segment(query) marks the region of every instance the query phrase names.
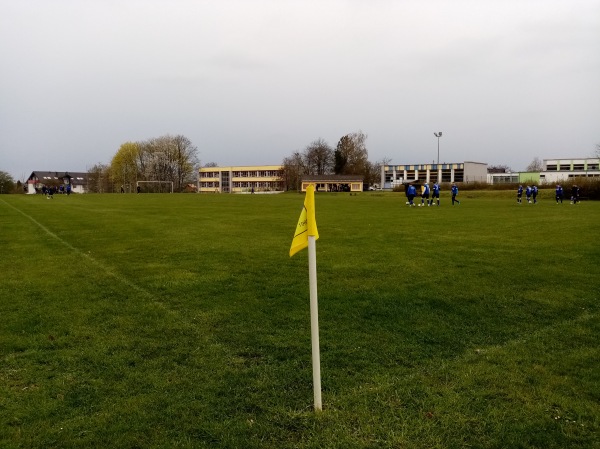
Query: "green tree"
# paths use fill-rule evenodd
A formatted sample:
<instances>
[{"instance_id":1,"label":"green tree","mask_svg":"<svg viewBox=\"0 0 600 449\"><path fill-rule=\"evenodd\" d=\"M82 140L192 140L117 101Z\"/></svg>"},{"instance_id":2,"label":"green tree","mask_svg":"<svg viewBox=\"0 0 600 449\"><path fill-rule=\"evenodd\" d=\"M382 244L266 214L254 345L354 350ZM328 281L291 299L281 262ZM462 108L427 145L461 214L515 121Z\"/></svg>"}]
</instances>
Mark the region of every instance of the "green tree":
<instances>
[{"instance_id":1,"label":"green tree","mask_svg":"<svg viewBox=\"0 0 600 449\"><path fill-rule=\"evenodd\" d=\"M139 154L139 147L138 143L131 142L127 142L122 144L117 152L111 160L110 169L111 180L116 184L120 184L126 191L132 192L140 174L138 162Z\"/></svg>"},{"instance_id":2,"label":"green tree","mask_svg":"<svg viewBox=\"0 0 600 449\"><path fill-rule=\"evenodd\" d=\"M10 174L6 172L2 171L0 171L0 193L4 194L13 193L15 187L15 183L14 180Z\"/></svg>"}]
</instances>

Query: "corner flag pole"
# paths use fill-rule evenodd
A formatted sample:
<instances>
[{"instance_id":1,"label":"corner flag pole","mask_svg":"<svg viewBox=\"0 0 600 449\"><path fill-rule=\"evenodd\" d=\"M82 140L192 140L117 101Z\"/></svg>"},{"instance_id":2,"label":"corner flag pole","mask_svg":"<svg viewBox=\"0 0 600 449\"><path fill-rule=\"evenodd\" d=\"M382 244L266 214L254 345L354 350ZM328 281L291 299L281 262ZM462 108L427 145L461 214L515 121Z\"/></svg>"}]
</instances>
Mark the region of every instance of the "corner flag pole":
<instances>
[{"instance_id":1,"label":"corner flag pole","mask_svg":"<svg viewBox=\"0 0 600 449\"><path fill-rule=\"evenodd\" d=\"M314 406L315 411L322 411L321 386L320 359L318 313L317 286L316 253L316 241L319 237L315 216L314 185L310 184L306 189L306 195L303 208L299 218L289 254L291 257L299 251L308 247L310 302L311 328L312 362L313 370Z\"/></svg>"},{"instance_id":2,"label":"corner flag pole","mask_svg":"<svg viewBox=\"0 0 600 449\"><path fill-rule=\"evenodd\" d=\"M321 386L320 361L319 332L318 317L317 273L316 264L316 239L314 235L308 235L308 242L309 275L310 295L311 334L312 354L313 376L314 404L314 408L317 412L322 410Z\"/></svg>"}]
</instances>

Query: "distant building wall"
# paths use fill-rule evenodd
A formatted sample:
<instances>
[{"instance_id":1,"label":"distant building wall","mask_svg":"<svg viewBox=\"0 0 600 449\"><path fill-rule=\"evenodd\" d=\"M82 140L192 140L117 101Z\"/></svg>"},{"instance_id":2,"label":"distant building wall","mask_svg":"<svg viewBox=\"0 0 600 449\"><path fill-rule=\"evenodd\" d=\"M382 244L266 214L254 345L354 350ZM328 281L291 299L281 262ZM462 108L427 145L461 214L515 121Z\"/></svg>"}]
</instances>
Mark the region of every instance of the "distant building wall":
<instances>
[{"instance_id":1,"label":"distant building wall","mask_svg":"<svg viewBox=\"0 0 600 449\"><path fill-rule=\"evenodd\" d=\"M402 164L394 165L390 164L381 166L381 186L386 189L391 189L400 184L412 182L421 184L425 182L431 183L436 182L487 182L487 164L476 162L466 162L462 163L426 164Z\"/></svg>"},{"instance_id":2,"label":"distant building wall","mask_svg":"<svg viewBox=\"0 0 600 449\"><path fill-rule=\"evenodd\" d=\"M359 192L363 191L364 184L362 176L350 175L314 175L312 176L307 176L302 178L301 187L301 191L306 191L307 186L314 184L317 192Z\"/></svg>"}]
</instances>

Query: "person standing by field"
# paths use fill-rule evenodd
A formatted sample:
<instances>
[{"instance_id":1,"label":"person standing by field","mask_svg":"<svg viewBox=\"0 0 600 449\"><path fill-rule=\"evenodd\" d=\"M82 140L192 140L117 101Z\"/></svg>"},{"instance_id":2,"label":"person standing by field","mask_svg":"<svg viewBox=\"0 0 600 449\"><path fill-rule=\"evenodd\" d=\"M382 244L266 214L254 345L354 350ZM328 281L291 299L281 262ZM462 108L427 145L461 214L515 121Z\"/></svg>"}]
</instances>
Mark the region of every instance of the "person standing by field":
<instances>
[{"instance_id":1,"label":"person standing by field","mask_svg":"<svg viewBox=\"0 0 600 449\"><path fill-rule=\"evenodd\" d=\"M518 204L522 204L522 199L523 189L522 185L519 185L517 192L517 202Z\"/></svg>"},{"instance_id":2,"label":"person standing by field","mask_svg":"<svg viewBox=\"0 0 600 449\"><path fill-rule=\"evenodd\" d=\"M452 200L452 204L453 206L456 201L460 206L460 201L456 199L457 196L459 191L457 185L454 183L453 182L451 188Z\"/></svg>"},{"instance_id":3,"label":"person standing by field","mask_svg":"<svg viewBox=\"0 0 600 449\"><path fill-rule=\"evenodd\" d=\"M536 185L533 185L532 187L532 191L533 203L535 204L537 203L537 199L538 189Z\"/></svg>"}]
</instances>

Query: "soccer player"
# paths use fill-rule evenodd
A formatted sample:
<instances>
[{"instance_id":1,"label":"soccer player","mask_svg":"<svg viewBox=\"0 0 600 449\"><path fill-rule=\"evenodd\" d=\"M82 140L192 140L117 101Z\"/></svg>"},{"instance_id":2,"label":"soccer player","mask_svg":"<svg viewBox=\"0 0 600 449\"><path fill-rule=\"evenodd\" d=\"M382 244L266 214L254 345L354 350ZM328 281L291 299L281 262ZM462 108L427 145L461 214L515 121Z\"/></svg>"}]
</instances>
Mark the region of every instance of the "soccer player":
<instances>
[{"instance_id":1,"label":"soccer player","mask_svg":"<svg viewBox=\"0 0 600 449\"><path fill-rule=\"evenodd\" d=\"M431 197L430 205L433 205L434 198L438 199L437 200L437 206L441 205L440 204L439 193L440 195L440 187L437 181L436 181L433 186L432 199Z\"/></svg>"},{"instance_id":2,"label":"soccer player","mask_svg":"<svg viewBox=\"0 0 600 449\"><path fill-rule=\"evenodd\" d=\"M453 206L456 201L460 206L460 201L456 199L456 197L458 194L458 188L455 183L452 183L451 189L452 199L452 204Z\"/></svg>"},{"instance_id":3,"label":"soccer player","mask_svg":"<svg viewBox=\"0 0 600 449\"><path fill-rule=\"evenodd\" d=\"M530 186L528 185L526 188L526 194L527 202L530 203L531 203L531 198L532 190Z\"/></svg>"},{"instance_id":4,"label":"soccer player","mask_svg":"<svg viewBox=\"0 0 600 449\"><path fill-rule=\"evenodd\" d=\"M537 203L537 199L538 189L536 185L533 185L532 187L532 191L533 203L535 204Z\"/></svg>"},{"instance_id":5,"label":"soccer player","mask_svg":"<svg viewBox=\"0 0 600 449\"><path fill-rule=\"evenodd\" d=\"M558 204L560 199L560 201L561 205L562 204L564 195L563 189L561 185L557 185L555 191L556 199L556 203Z\"/></svg>"},{"instance_id":6,"label":"soccer player","mask_svg":"<svg viewBox=\"0 0 600 449\"><path fill-rule=\"evenodd\" d=\"M416 195L416 188L411 184L409 184L409 186L407 190L407 195L409 202L409 206L413 206L415 205L413 201Z\"/></svg>"},{"instance_id":7,"label":"soccer player","mask_svg":"<svg viewBox=\"0 0 600 449\"><path fill-rule=\"evenodd\" d=\"M579 203L579 188L577 185L573 185L572 187L571 194L571 204L577 204L578 201Z\"/></svg>"},{"instance_id":8,"label":"soccer player","mask_svg":"<svg viewBox=\"0 0 600 449\"><path fill-rule=\"evenodd\" d=\"M517 203L520 204L522 203L522 199L523 189L522 185L519 185L517 193Z\"/></svg>"},{"instance_id":9,"label":"soccer player","mask_svg":"<svg viewBox=\"0 0 600 449\"><path fill-rule=\"evenodd\" d=\"M427 182L423 185L422 189L421 200L421 206L425 206L425 200L427 200L427 206L431 205L429 200L430 194L430 189Z\"/></svg>"}]
</instances>

